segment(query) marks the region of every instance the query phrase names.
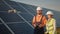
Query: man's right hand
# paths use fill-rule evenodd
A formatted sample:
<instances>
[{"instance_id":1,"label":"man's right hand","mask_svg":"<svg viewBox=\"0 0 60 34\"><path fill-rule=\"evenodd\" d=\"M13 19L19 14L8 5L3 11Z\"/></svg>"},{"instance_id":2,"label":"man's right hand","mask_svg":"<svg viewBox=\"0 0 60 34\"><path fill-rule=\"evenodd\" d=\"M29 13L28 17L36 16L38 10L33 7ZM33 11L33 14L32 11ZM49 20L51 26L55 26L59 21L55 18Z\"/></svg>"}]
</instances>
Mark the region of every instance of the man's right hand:
<instances>
[{"instance_id":1,"label":"man's right hand","mask_svg":"<svg viewBox=\"0 0 60 34\"><path fill-rule=\"evenodd\" d=\"M35 29L36 25L36 24L33 25Z\"/></svg>"}]
</instances>

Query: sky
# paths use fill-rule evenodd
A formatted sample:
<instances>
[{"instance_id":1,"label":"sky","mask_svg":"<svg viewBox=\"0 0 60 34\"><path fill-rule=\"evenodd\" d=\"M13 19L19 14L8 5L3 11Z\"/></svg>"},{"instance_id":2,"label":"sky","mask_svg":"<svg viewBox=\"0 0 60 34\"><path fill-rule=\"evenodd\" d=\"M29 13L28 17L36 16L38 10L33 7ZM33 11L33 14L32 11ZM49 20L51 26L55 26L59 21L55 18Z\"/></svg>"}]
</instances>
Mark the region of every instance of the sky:
<instances>
[{"instance_id":1,"label":"sky","mask_svg":"<svg viewBox=\"0 0 60 34\"><path fill-rule=\"evenodd\" d=\"M60 0L12 0L14 1L23 3L32 5L39 6L45 8L52 9L53 10L60 11Z\"/></svg>"}]
</instances>

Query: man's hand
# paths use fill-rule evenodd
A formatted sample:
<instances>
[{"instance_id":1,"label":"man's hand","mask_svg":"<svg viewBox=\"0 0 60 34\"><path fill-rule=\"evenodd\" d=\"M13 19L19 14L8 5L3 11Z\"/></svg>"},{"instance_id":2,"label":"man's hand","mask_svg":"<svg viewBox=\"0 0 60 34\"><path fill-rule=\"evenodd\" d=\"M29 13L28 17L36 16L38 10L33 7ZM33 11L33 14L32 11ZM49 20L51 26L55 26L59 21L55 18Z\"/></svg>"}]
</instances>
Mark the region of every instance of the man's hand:
<instances>
[{"instance_id":1,"label":"man's hand","mask_svg":"<svg viewBox=\"0 0 60 34\"><path fill-rule=\"evenodd\" d=\"M36 24L32 25L35 27L36 27Z\"/></svg>"},{"instance_id":2,"label":"man's hand","mask_svg":"<svg viewBox=\"0 0 60 34\"><path fill-rule=\"evenodd\" d=\"M39 26L41 29L42 25L42 24L40 24Z\"/></svg>"}]
</instances>

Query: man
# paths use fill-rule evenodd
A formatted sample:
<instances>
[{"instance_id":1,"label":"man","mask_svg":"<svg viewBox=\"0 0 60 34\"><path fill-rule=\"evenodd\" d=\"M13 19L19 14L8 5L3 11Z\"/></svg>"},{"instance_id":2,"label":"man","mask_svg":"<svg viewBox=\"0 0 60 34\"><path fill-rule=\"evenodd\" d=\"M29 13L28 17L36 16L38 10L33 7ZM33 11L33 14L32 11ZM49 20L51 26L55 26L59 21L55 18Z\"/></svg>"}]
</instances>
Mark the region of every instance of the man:
<instances>
[{"instance_id":1,"label":"man","mask_svg":"<svg viewBox=\"0 0 60 34\"><path fill-rule=\"evenodd\" d=\"M42 8L41 7L37 7L36 11L37 9L37 13L36 16L33 17L32 24L34 28L34 34L44 34L44 27L46 23L47 20L45 16L42 15Z\"/></svg>"}]
</instances>

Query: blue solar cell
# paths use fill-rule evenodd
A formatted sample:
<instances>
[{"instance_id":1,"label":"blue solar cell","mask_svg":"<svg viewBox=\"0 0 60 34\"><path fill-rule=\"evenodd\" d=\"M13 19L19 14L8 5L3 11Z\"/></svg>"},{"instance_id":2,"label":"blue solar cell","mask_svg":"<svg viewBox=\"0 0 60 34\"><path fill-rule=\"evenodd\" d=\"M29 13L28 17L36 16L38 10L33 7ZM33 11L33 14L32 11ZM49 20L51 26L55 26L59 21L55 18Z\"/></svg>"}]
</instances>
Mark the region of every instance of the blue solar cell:
<instances>
[{"instance_id":1,"label":"blue solar cell","mask_svg":"<svg viewBox=\"0 0 60 34\"><path fill-rule=\"evenodd\" d=\"M26 23L22 23L18 24L8 24L9 27L17 34L33 34L33 28L32 28Z\"/></svg>"},{"instance_id":2,"label":"blue solar cell","mask_svg":"<svg viewBox=\"0 0 60 34\"><path fill-rule=\"evenodd\" d=\"M11 34L11 32L2 24L0 24L0 34Z\"/></svg>"},{"instance_id":3,"label":"blue solar cell","mask_svg":"<svg viewBox=\"0 0 60 34\"><path fill-rule=\"evenodd\" d=\"M17 22L24 21L16 14L4 12L0 12L0 17L6 22Z\"/></svg>"}]
</instances>

